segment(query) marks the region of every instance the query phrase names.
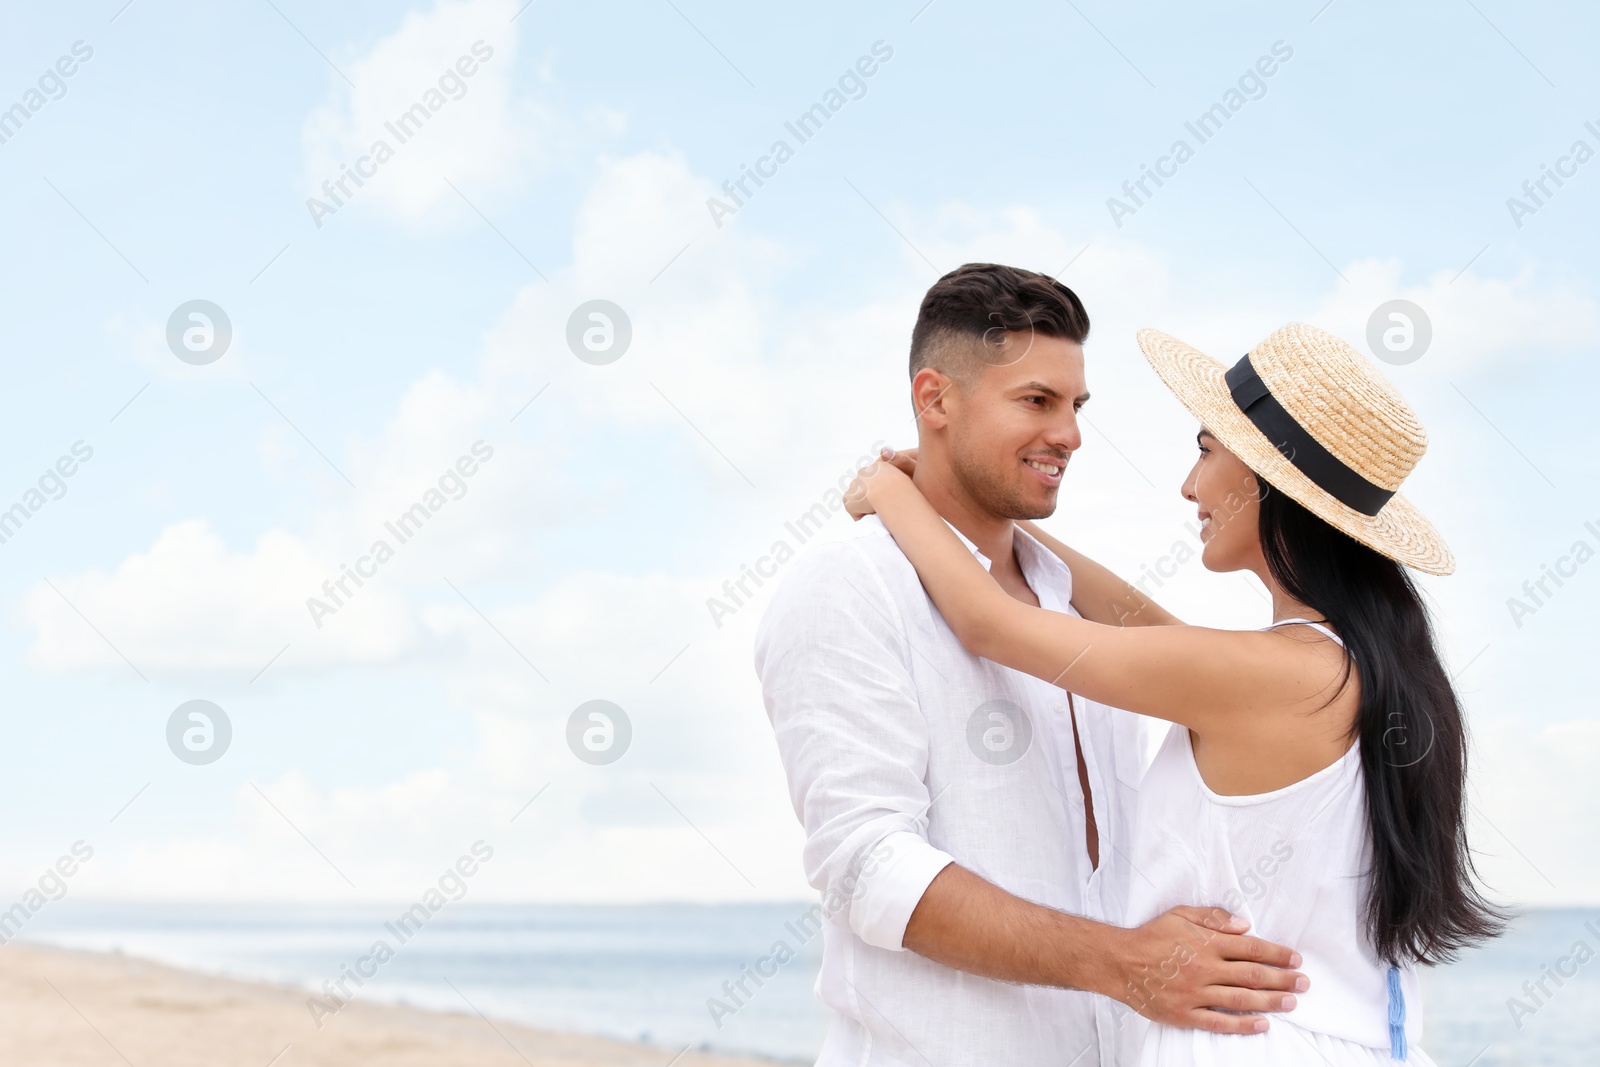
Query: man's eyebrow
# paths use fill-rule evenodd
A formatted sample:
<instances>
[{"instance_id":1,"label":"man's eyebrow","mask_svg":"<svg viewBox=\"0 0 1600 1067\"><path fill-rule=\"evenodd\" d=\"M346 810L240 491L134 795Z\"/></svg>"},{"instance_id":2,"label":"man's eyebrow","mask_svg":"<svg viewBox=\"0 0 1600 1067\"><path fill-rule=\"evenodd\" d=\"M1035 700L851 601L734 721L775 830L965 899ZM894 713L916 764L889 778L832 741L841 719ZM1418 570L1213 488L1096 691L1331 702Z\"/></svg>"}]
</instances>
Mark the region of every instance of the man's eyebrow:
<instances>
[{"instance_id":1,"label":"man's eyebrow","mask_svg":"<svg viewBox=\"0 0 1600 1067\"><path fill-rule=\"evenodd\" d=\"M1030 381L1017 387L1019 392L1035 392L1042 393L1054 399L1060 399L1064 397L1060 391L1042 382L1036 381ZM1090 394L1086 392L1076 398L1075 402L1081 405L1088 401Z\"/></svg>"},{"instance_id":2,"label":"man's eyebrow","mask_svg":"<svg viewBox=\"0 0 1600 1067\"><path fill-rule=\"evenodd\" d=\"M1058 390L1041 382L1034 380L1022 384L1017 387L1018 392L1037 392L1042 393L1050 397L1059 399L1062 395Z\"/></svg>"}]
</instances>

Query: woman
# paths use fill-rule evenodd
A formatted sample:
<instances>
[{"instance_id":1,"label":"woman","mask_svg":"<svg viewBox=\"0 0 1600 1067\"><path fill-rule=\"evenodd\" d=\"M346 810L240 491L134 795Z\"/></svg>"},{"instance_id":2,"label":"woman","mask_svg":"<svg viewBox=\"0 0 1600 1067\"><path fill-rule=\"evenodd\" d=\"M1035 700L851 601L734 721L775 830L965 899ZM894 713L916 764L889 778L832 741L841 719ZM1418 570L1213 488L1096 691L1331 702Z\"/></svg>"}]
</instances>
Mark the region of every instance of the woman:
<instances>
[{"instance_id":1,"label":"woman","mask_svg":"<svg viewBox=\"0 0 1600 1067\"><path fill-rule=\"evenodd\" d=\"M1438 963L1499 932L1504 920L1478 891L1464 832L1465 733L1461 710L1437 650L1426 610L1404 567L1441 575L1453 571L1452 555L1426 519L1396 490L1426 449L1424 430L1403 398L1351 346L1316 328L1291 323L1229 368L1163 333L1140 331L1140 347L1163 380L1201 421L1200 454L1181 491L1199 510L1202 561L1210 571L1253 571L1272 595L1272 624L1256 632L1186 626L1131 587L1053 539L1041 537L1073 570L1075 616L1028 606L1004 592L916 490L905 459L864 470L852 489L854 512L876 511L915 567L938 608L968 650L1102 703L1174 723L1141 785L1128 924L1138 924L1179 903L1213 903L1250 918L1256 935L1298 949L1312 988L1263 1034L1229 1035L1151 1025L1143 1045L1143 1064L1350 1065L1428 1058L1413 1046L1421 1030L1415 965ZM1127 991L1136 1010L1160 982Z\"/></svg>"}]
</instances>

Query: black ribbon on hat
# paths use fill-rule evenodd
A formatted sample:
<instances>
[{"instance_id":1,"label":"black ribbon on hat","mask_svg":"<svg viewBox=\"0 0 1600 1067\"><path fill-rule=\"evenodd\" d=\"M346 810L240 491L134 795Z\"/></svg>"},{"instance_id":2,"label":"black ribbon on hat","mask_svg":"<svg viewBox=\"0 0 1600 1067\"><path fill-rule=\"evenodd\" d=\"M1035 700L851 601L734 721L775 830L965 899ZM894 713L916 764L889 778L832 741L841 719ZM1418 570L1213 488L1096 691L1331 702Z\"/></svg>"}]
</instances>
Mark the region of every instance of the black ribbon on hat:
<instances>
[{"instance_id":1,"label":"black ribbon on hat","mask_svg":"<svg viewBox=\"0 0 1600 1067\"><path fill-rule=\"evenodd\" d=\"M1247 355L1225 373L1225 381L1237 406L1283 455L1315 484L1355 511L1368 516L1376 516L1395 493L1374 484L1330 452L1290 415L1260 378Z\"/></svg>"}]
</instances>

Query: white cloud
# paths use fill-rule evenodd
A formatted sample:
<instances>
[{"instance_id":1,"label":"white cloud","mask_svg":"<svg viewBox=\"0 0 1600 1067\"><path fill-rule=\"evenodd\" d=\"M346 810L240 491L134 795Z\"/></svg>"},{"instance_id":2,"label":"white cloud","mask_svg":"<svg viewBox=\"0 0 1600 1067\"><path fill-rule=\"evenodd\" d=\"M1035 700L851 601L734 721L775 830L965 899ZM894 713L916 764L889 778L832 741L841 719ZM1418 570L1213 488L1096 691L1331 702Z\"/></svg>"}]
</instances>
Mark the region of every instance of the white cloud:
<instances>
[{"instance_id":1,"label":"white cloud","mask_svg":"<svg viewBox=\"0 0 1600 1067\"><path fill-rule=\"evenodd\" d=\"M1393 259L1368 259L1348 264L1343 271L1350 284L1341 284L1323 298L1307 319L1347 339L1367 355L1366 333L1368 319L1379 305L1398 297L1420 305L1431 321L1433 334L1429 349L1413 366L1421 373L1446 377L1466 373L1498 361L1574 353L1592 346L1600 327L1595 301L1574 287L1544 278L1530 265L1524 265L1513 278L1490 278L1469 271L1459 274L1443 270L1421 283L1402 284L1402 263Z\"/></svg>"},{"instance_id":2,"label":"white cloud","mask_svg":"<svg viewBox=\"0 0 1600 1067\"><path fill-rule=\"evenodd\" d=\"M27 659L34 668L56 673L96 667L123 670L123 655L143 672L256 671L289 642L293 648L273 670L390 662L412 650L429 632L419 626L410 596L420 588L450 595L442 577L464 584L506 563L546 521L536 503L549 495L557 475L537 459L535 448L505 433L506 403L493 387L430 373L405 392L394 416L374 441L357 441L340 463L360 488L314 515L302 530L268 528L248 550L231 549L206 518L187 518L166 527L148 548L130 555L110 572L94 570L35 583L18 601L13 620L34 632ZM279 468L288 482L323 460L272 429L263 445L263 462ZM391 527L420 502L431 509L424 525L412 518L404 542ZM346 566L377 571L362 584L344 577ZM382 540L393 556L379 565L372 549ZM311 597L337 610L330 616L310 610ZM465 457L475 473L464 477L458 465ZM325 585L343 581L331 595Z\"/></svg>"},{"instance_id":3,"label":"white cloud","mask_svg":"<svg viewBox=\"0 0 1600 1067\"><path fill-rule=\"evenodd\" d=\"M229 550L203 519L180 521L112 572L63 577L56 584L77 609L112 639L114 650L42 581L24 597L16 617L36 634L29 661L40 669L60 671L92 666L122 667L117 650L151 670L257 669L288 641L296 647L275 670L340 663L380 664L412 650L420 634L409 592L445 588L440 575L462 585L515 561L537 566L538 531L584 509L586 495L604 494L608 468L574 457L622 411L630 415L630 431L661 431L705 445L674 403L708 436L731 450L765 442L744 464L752 468L775 449L766 399L776 391L762 364L759 340L764 313L756 292L769 273L758 267L771 253L759 242L728 236L655 290L638 255L653 237L667 250L704 199L706 184L690 175L681 158L647 153L605 164L579 218L571 270L525 289L493 334L479 375L469 381L430 371L405 390L388 425L372 440L356 440L336 461L359 489L314 514L300 530L267 530L251 551ZM636 349L624 358L662 364L657 372L620 378L580 363L564 346L566 318L630 257L640 266L633 289L602 288L635 316ZM402 545L387 527L410 508L481 438L496 452L418 537ZM367 585L345 589L350 606L315 628L307 599L335 602L323 589L383 538L396 554ZM286 480L321 459L275 428L261 442L262 461ZM556 389L515 426L508 419L545 383L527 353L548 353L554 346ZM714 448L700 453L723 477L732 477ZM694 210L672 214L680 202Z\"/></svg>"},{"instance_id":4,"label":"white cloud","mask_svg":"<svg viewBox=\"0 0 1600 1067\"><path fill-rule=\"evenodd\" d=\"M121 667L124 654L139 671L204 671L261 667L281 648L298 619L307 631L304 599L338 568L299 539L276 529L262 535L250 553L230 552L206 519L191 519L167 527L146 552L132 554L112 572L91 571L32 586L18 603L17 618L36 633L27 660L34 668L55 673L105 666ZM389 592L375 588L361 605L367 625L328 632L325 652L352 663L387 658L387 649L407 641L411 625Z\"/></svg>"},{"instance_id":5,"label":"white cloud","mask_svg":"<svg viewBox=\"0 0 1600 1067\"><path fill-rule=\"evenodd\" d=\"M632 578L601 572L575 572L531 603L485 608L493 629L470 608L449 604L424 611L427 628L459 649L446 666L447 705L474 723L477 743L430 766L410 767L375 785L343 786L293 770L234 787L223 827L125 843L112 837L97 855L98 880L83 883L94 895L285 899L394 898L437 877L437 867L481 837L498 850L472 891L481 899L792 899L807 892L798 865L800 834L780 775L749 656L755 614L740 615L720 632L704 621L701 581L658 573ZM565 747L566 719L580 702L599 697L617 702L632 720L633 744L618 762L600 767L579 763ZM546 677L531 671L506 642L526 653Z\"/></svg>"},{"instance_id":6,"label":"white cloud","mask_svg":"<svg viewBox=\"0 0 1600 1067\"><path fill-rule=\"evenodd\" d=\"M260 783L243 783L233 790L228 831L209 835L178 834L157 842L146 838L128 843L115 834L98 843L95 864L85 866L82 885L90 894L129 897L181 896L187 899L396 899L437 879L438 871L485 833L478 808L447 772L423 769L375 789L321 788L296 770ZM390 846L398 828L412 846L399 853Z\"/></svg>"},{"instance_id":7,"label":"white cloud","mask_svg":"<svg viewBox=\"0 0 1600 1067\"><path fill-rule=\"evenodd\" d=\"M1600 779L1593 771L1600 762L1600 721L1585 719L1536 726L1499 717L1479 726L1473 742L1472 840L1485 881L1498 899L1539 906L1593 904L1600 892L1600 856L1589 844L1585 829L1600 824Z\"/></svg>"},{"instance_id":8,"label":"white cloud","mask_svg":"<svg viewBox=\"0 0 1600 1067\"><path fill-rule=\"evenodd\" d=\"M445 179L468 191L509 185L524 166L541 157L540 137L552 128L548 116L536 103L515 95L512 80L518 49L512 0L441 0L430 11L408 13L399 28L345 67L354 88L336 80L332 98L308 117L303 133L306 192L342 210L322 185L339 179L363 157L382 155L376 146L382 141L393 158L363 166L377 175L332 194L341 200L415 221L441 200L455 198Z\"/></svg>"}]
</instances>

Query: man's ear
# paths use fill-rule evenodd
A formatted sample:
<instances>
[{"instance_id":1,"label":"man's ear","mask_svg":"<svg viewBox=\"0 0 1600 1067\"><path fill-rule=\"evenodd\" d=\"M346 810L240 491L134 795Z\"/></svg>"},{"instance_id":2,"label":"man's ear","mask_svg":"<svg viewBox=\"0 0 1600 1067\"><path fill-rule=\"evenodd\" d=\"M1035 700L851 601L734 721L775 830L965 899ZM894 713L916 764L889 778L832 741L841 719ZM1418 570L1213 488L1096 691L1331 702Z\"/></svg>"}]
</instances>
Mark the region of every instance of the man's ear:
<instances>
[{"instance_id":1,"label":"man's ear","mask_svg":"<svg viewBox=\"0 0 1600 1067\"><path fill-rule=\"evenodd\" d=\"M929 367L922 367L912 379L912 397L918 422L934 429L943 429L948 423L949 407L957 400L954 380L939 370Z\"/></svg>"}]
</instances>

